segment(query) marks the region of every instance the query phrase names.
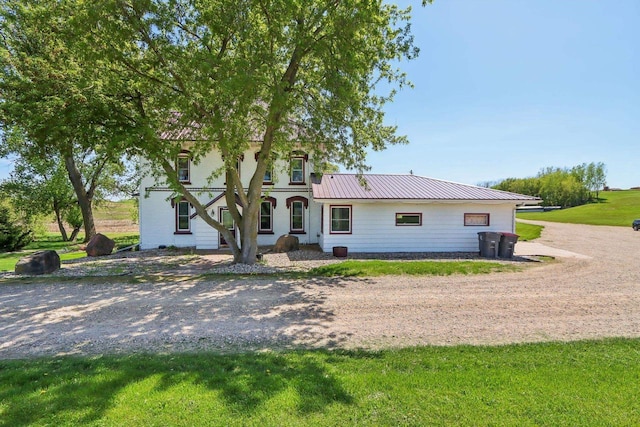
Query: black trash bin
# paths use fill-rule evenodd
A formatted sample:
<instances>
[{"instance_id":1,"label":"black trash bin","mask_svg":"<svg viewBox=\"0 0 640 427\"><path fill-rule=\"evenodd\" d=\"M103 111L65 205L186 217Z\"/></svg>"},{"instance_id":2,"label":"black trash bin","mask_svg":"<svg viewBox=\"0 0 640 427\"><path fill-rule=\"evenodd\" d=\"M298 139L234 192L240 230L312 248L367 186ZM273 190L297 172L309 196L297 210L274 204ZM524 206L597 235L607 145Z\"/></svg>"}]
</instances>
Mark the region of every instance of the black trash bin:
<instances>
[{"instance_id":1,"label":"black trash bin","mask_svg":"<svg viewBox=\"0 0 640 427\"><path fill-rule=\"evenodd\" d=\"M512 233L508 233L505 232L501 233L498 256L502 258L513 258L514 254L515 245L518 239L519 235Z\"/></svg>"},{"instance_id":2,"label":"black trash bin","mask_svg":"<svg viewBox=\"0 0 640 427\"><path fill-rule=\"evenodd\" d=\"M479 232L478 234L480 255L481 257L492 258L497 258L498 256L499 245L501 236L501 233L495 232Z\"/></svg>"}]
</instances>

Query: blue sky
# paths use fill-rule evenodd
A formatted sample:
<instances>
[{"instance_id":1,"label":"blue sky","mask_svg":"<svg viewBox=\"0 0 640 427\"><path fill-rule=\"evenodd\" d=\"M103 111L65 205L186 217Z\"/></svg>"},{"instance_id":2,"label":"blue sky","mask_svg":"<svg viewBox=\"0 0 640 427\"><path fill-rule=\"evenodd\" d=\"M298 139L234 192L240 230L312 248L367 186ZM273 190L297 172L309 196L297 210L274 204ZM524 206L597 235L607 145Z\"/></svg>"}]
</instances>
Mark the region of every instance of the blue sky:
<instances>
[{"instance_id":1,"label":"blue sky","mask_svg":"<svg viewBox=\"0 0 640 427\"><path fill-rule=\"evenodd\" d=\"M405 173L411 170L416 174L471 184L513 177L535 176L541 168L549 166L569 167L585 162L604 162L607 167L608 184L612 187L627 188L640 185L639 151L640 117L640 0L438 0L423 9L417 0L400 4L414 4L412 29L421 52L419 59L401 64L416 87L402 91L387 109L387 122L397 125L400 133L408 136L410 145L396 146L368 156L373 173Z\"/></svg>"},{"instance_id":2,"label":"blue sky","mask_svg":"<svg viewBox=\"0 0 640 427\"><path fill-rule=\"evenodd\" d=\"M639 151L640 113L640 0L438 0L423 9L419 0L403 0L400 5L414 5L412 29L421 52L419 59L401 64L416 87L399 93L394 103L387 106L387 120L409 138L410 145L392 147L380 153L370 153L369 162L374 173L406 173L411 170L419 175L472 184L512 177L534 176L541 168L549 166L569 167L586 162L605 162L608 172L608 185L625 189L640 184ZM0 178L4 178L10 169L6 159L0 159Z\"/></svg>"}]
</instances>

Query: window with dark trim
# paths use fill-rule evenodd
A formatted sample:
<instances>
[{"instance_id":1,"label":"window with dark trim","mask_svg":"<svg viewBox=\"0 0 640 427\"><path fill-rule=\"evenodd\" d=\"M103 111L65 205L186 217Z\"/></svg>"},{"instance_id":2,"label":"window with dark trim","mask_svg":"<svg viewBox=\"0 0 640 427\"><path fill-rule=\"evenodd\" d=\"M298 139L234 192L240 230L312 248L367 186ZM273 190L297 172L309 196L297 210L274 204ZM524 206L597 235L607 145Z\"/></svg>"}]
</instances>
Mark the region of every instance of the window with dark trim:
<instances>
[{"instance_id":1,"label":"window with dark trim","mask_svg":"<svg viewBox=\"0 0 640 427\"><path fill-rule=\"evenodd\" d=\"M273 182L273 167L268 165L263 178L263 184L272 184Z\"/></svg>"},{"instance_id":2,"label":"window with dark trim","mask_svg":"<svg viewBox=\"0 0 640 427\"><path fill-rule=\"evenodd\" d=\"M330 206L330 234L350 234L352 230L351 229L352 220L351 216L352 212L352 206Z\"/></svg>"},{"instance_id":3,"label":"window with dark trim","mask_svg":"<svg viewBox=\"0 0 640 427\"><path fill-rule=\"evenodd\" d=\"M176 163L176 171L178 176L178 180L182 183L190 183L190 155L188 151L184 151L178 155Z\"/></svg>"},{"instance_id":4,"label":"window with dark trim","mask_svg":"<svg viewBox=\"0 0 640 427\"><path fill-rule=\"evenodd\" d=\"M305 216L304 212L308 207L308 199L303 196L294 196L286 199L286 205L290 212L290 234L305 234L305 229L304 225L305 221Z\"/></svg>"},{"instance_id":5,"label":"window with dark trim","mask_svg":"<svg viewBox=\"0 0 640 427\"><path fill-rule=\"evenodd\" d=\"M395 226L422 226L422 213L396 213L395 218Z\"/></svg>"},{"instance_id":6,"label":"window with dark trim","mask_svg":"<svg viewBox=\"0 0 640 427\"><path fill-rule=\"evenodd\" d=\"M263 180L263 184L273 184L273 165L267 164L267 168L264 175ZM254 153L256 154L254 156L257 163L260 155L260 151Z\"/></svg>"},{"instance_id":7,"label":"window with dark trim","mask_svg":"<svg viewBox=\"0 0 640 427\"><path fill-rule=\"evenodd\" d=\"M261 202L259 216L259 221L258 232L261 234L273 234L273 211L274 203L270 200L265 200Z\"/></svg>"},{"instance_id":8,"label":"window with dark trim","mask_svg":"<svg viewBox=\"0 0 640 427\"><path fill-rule=\"evenodd\" d=\"M304 205L302 201L292 201L290 211L291 218L290 227L290 231L293 233L299 233L304 232Z\"/></svg>"},{"instance_id":9,"label":"window with dark trim","mask_svg":"<svg viewBox=\"0 0 640 427\"><path fill-rule=\"evenodd\" d=\"M241 176L241 166L242 158L240 157L236 159L236 169L239 179Z\"/></svg>"},{"instance_id":10,"label":"window with dark trim","mask_svg":"<svg viewBox=\"0 0 640 427\"><path fill-rule=\"evenodd\" d=\"M176 234L189 234L191 230L190 229L190 206L189 202L185 200L181 200L175 204L176 222Z\"/></svg>"},{"instance_id":11,"label":"window with dark trim","mask_svg":"<svg viewBox=\"0 0 640 427\"><path fill-rule=\"evenodd\" d=\"M464 213L464 226L490 226L490 213Z\"/></svg>"},{"instance_id":12,"label":"window with dark trim","mask_svg":"<svg viewBox=\"0 0 640 427\"><path fill-rule=\"evenodd\" d=\"M305 157L291 157L290 162L290 184L305 184Z\"/></svg>"},{"instance_id":13,"label":"window with dark trim","mask_svg":"<svg viewBox=\"0 0 640 427\"><path fill-rule=\"evenodd\" d=\"M235 169L239 178L241 178L241 165L244 160L244 156L243 154L236 158ZM222 155L222 159L224 160L226 156ZM227 165L225 162L225 167L226 169ZM225 186L226 184L226 178L224 184ZM226 176L226 170L225 172L225 178Z\"/></svg>"}]
</instances>

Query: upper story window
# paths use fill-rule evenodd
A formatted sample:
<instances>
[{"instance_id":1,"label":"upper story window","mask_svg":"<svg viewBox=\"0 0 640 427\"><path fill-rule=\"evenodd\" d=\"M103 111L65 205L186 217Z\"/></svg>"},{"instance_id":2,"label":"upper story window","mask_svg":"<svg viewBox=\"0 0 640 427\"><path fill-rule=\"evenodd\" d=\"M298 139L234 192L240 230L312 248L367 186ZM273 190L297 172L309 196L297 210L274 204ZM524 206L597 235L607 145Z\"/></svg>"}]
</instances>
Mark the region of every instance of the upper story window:
<instances>
[{"instance_id":1,"label":"upper story window","mask_svg":"<svg viewBox=\"0 0 640 427\"><path fill-rule=\"evenodd\" d=\"M241 176L241 166L243 159L244 156L243 156L236 158L235 168L237 172L238 177L240 178Z\"/></svg>"},{"instance_id":2,"label":"upper story window","mask_svg":"<svg viewBox=\"0 0 640 427\"><path fill-rule=\"evenodd\" d=\"M352 206L330 206L330 234L351 234L351 220Z\"/></svg>"},{"instance_id":3,"label":"upper story window","mask_svg":"<svg viewBox=\"0 0 640 427\"><path fill-rule=\"evenodd\" d=\"M305 184L305 157L301 156L295 156L290 158L290 184Z\"/></svg>"},{"instance_id":4,"label":"upper story window","mask_svg":"<svg viewBox=\"0 0 640 427\"><path fill-rule=\"evenodd\" d=\"M264 175L263 180L263 184L273 184L273 166L268 164L267 163L267 168ZM255 153L255 158L256 162L257 162L260 155L260 151L259 151Z\"/></svg>"},{"instance_id":5,"label":"upper story window","mask_svg":"<svg viewBox=\"0 0 640 427\"><path fill-rule=\"evenodd\" d=\"M240 155L240 156L236 158L235 166L235 170L237 174L238 178L241 178L241 166L244 159L244 155ZM222 157L223 161L225 158L225 157L223 154ZM225 161L225 167L227 167L227 163ZM226 184L226 179L225 181L225 186Z\"/></svg>"},{"instance_id":6,"label":"upper story window","mask_svg":"<svg viewBox=\"0 0 640 427\"><path fill-rule=\"evenodd\" d=\"M175 206L176 218L176 233L190 233L190 204L186 200L182 200L177 202Z\"/></svg>"},{"instance_id":7,"label":"upper story window","mask_svg":"<svg viewBox=\"0 0 640 427\"><path fill-rule=\"evenodd\" d=\"M266 184L272 184L273 182L273 169L271 166L267 166L267 170L265 172L263 179L263 183Z\"/></svg>"},{"instance_id":8,"label":"upper story window","mask_svg":"<svg viewBox=\"0 0 640 427\"><path fill-rule=\"evenodd\" d=\"M178 156L176 163L176 168L178 179L181 183L190 183L190 155L188 151L182 151Z\"/></svg>"}]
</instances>

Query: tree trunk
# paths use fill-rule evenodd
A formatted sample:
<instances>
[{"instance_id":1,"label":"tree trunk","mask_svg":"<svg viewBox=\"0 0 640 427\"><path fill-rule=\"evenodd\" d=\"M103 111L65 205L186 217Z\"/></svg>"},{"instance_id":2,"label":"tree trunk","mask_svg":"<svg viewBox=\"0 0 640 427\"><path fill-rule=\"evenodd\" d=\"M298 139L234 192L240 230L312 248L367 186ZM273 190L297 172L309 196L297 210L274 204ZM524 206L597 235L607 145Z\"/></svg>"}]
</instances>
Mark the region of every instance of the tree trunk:
<instances>
[{"instance_id":1,"label":"tree trunk","mask_svg":"<svg viewBox=\"0 0 640 427\"><path fill-rule=\"evenodd\" d=\"M203 219L206 223L218 231L225 239L228 242L234 256L234 262L239 262L240 249L239 248L235 236L232 235L228 229L223 226L220 222L213 219L209 214L203 204L199 202L197 198L185 187L181 183L176 182L183 197L192 205L199 217ZM165 159L158 159L160 164L165 171L168 177L173 177L177 176L172 164ZM233 198L234 202L235 204L235 198Z\"/></svg>"},{"instance_id":2,"label":"tree trunk","mask_svg":"<svg viewBox=\"0 0 640 427\"><path fill-rule=\"evenodd\" d=\"M65 242L69 241L67 233L63 223L60 211L60 209L57 204L58 203L54 203L54 210L58 227L62 237L63 241Z\"/></svg>"},{"instance_id":3,"label":"tree trunk","mask_svg":"<svg viewBox=\"0 0 640 427\"><path fill-rule=\"evenodd\" d=\"M257 248L258 250L257 238L258 220L260 203L260 199L257 201L251 200L250 205L243 209L243 222L242 227L240 230L240 247L241 251L238 262L245 264L254 264L257 260ZM254 208L257 203L258 209Z\"/></svg>"},{"instance_id":4,"label":"tree trunk","mask_svg":"<svg viewBox=\"0 0 640 427\"><path fill-rule=\"evenodd\" d=\"M69 239L69 241L74 242L80 230L80 227L75 227L73 230Z\"/></svg>"},{"instance_id":5,"label":"tree trunk","mask_svg":"<svg viewBox=\"0 0 640 427\"><path fill-rule=\"evenodd\" d=\"M96 233L94 219L92 209L92 199L88 194L82 181L82 177L76 166L72 153L64 153L65 166L76 195L83 219L85 233L84 242L88 242Z\"/></svg>"}]
</instances>

